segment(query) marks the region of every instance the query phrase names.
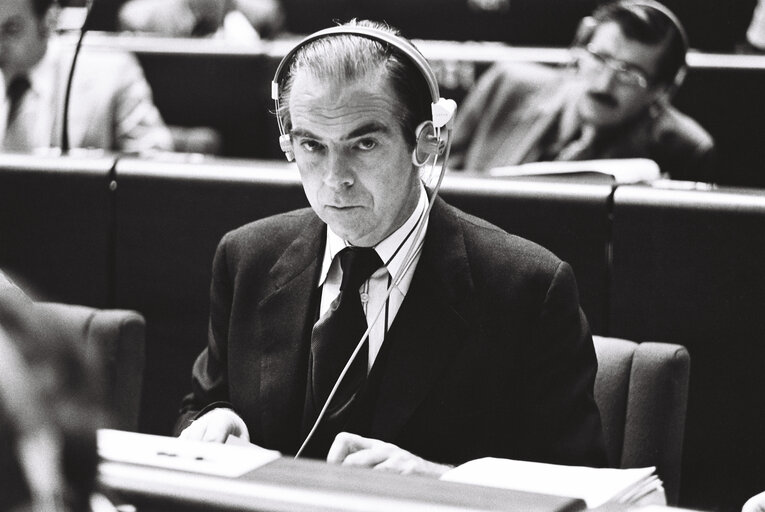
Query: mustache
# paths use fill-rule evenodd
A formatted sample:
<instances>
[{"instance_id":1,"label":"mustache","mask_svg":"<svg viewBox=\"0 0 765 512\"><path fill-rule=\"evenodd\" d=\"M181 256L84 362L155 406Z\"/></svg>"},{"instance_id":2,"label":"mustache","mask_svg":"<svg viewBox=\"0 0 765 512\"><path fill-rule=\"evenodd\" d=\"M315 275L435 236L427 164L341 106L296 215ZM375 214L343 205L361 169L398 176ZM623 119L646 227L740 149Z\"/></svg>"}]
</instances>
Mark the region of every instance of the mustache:
<instances>
[{"instance_id":1,"label":"mustache","mask_svg":"<svg viewBox=\"0 0 765 512\"><path fill-rule=\"evenodd\" d=\"M609 107L614 108L618 106L618 102L615 97L610 94L604 92L591 91L587 92L588 97L597 102Z\"/></svg>"}]
</instances>

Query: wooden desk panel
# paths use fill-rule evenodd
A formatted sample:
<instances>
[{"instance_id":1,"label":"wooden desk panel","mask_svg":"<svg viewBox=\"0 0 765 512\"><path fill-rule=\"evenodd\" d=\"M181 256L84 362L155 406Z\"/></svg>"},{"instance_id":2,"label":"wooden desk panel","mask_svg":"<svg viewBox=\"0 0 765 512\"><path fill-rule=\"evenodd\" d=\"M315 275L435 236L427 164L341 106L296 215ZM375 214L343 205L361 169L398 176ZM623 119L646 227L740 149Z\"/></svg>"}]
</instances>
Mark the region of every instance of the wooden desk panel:
<instances>
[{"instance_id":1,"label":"wooden desk panel","mask_svg":"<svg viewBox=\"0 0 765 512\"><path fill-rule=\"evenodd\" d=\"M128 502L138 505L140 512L201 510L218 511L234 510L268 512L304 512L340 511L389 512L399 510L410 512L469 512L492 511L523 512L572 512L586 509L583 500L446 482L424 477L395 475L373 470L329 465L320 461L281 458L235 480L117 463L102 463L99 474L101 484L123 496Z\"/></svg>"}]
</instances>

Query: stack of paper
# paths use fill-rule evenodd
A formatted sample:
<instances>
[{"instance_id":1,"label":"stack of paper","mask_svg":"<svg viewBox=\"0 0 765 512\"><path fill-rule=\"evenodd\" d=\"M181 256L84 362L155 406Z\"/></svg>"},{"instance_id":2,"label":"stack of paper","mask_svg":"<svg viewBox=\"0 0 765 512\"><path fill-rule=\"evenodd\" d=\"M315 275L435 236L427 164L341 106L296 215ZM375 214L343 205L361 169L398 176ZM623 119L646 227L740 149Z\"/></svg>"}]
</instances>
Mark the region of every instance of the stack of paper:
<instances>
[{"instance_id":1,"label":"stack of paper","mask_svg":"<svg viewBox=\"0 0 765 512\"><path fill-rule=\"evenodd\" d=\"M649 182L659 179L661 175L659 166L653 160L641 158L633 158L631 159L609 159L578 161L556 161L534 162L511 166L493 168L489 170L489 175L497 177L508 177L573 174L587 172L594 172L612 176L616 183L628 183Z\"/></svg>"},{"instance_id":2,"label":"stack of paper","mask_svg":"<svg viewBox=\"0 0 765 512\"><path fill-rule=\"evenodd\" d=\"M221 444L182 440L177 438L105 429L100 429L97 434L98 454L105 461L137 464L168 469L173 469L226 477L237 477L279 458L279 452L268 450L248 444L248 448Z\"/></svg>"},{"instance_id":3,"label":"stack of paper","mask_svg":"<svg viewBox=\"0 0 765 512\"><path fill-rule=\"evenodd\" d=\"M608 503L641 504L649 503L666 504L662 483L655 474L655 468L621 469L595 468L576 466L567 466L493 458L484 458L471 461L455 468L442 476L442 480L503 488L584 499L589 509Z\"/></svg>"}]
</instances>

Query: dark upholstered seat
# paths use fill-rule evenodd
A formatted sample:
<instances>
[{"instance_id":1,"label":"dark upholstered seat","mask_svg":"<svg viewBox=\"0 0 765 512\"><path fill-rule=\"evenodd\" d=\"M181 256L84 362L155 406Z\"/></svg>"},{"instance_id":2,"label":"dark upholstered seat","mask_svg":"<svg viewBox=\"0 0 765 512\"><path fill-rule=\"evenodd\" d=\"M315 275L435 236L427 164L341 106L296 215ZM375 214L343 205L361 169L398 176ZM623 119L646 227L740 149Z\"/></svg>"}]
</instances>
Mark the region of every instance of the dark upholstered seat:
<instances>
[{"instance_id":1,"label":"dark upholstered seat","mask_svg":"<svg viewBox=\"0 0 765 512\"><path fill-rule=\"evenodd\" d=\"M688 351L681 345L648 342L638 343L621 339L595 336L594 341L599 366L595 386L595 398L601 413L607 450L612 466L623 468L656 466L658 475L662 479L669 504L676 504L679 496L681 461L687 403L690 362Z\"/></svg>"},{"instance_id":2,"label":"dark upholstered seat","mask_svg":"<svg viewBox=\"0 0 765 512\"><path fill-rule=\"evenodd\" d=\"M94 350L103 361L104 377L104 393L112 418L112 427L124 430L133 430L137 429L145 356L145 322L143 316L134 311L113 309L97 309L84 306L55 303L39 303L40 310L61 329L63 335L86 343L89 350Z\"/></svg>"}]
</instances>

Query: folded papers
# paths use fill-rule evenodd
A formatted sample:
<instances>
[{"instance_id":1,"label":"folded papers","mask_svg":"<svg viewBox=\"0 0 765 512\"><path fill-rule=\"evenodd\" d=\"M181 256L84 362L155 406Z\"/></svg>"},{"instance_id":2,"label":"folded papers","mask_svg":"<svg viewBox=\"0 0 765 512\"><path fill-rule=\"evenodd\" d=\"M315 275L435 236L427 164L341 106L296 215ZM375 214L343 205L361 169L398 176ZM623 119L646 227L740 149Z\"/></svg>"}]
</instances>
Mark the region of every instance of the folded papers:
<instances>
[{"instance_id":1,"label":"folded papers","mask_svg":"<svg viewBox=\"0 0 765 512\"><path fill-rule=\"evenodd\" d=\"M555 175L574 174L586 172L594 172L612 176L616 183L628 183L649 182L659 179L661 175L660 169L654 160L640 158L630 159L609 159L578 161L570 161L534 162L511 166L493 168L489 170L489 175L496 177L505 177Z\"/></svg>"},{"instance_id":2,"label":"folded papers","mask_svg":"<svg viewBox=\"0 0 765 512\"><path fill-rule=\"evenodd\" d=\"M105 429L100 429L97 434L98 454L105 461L135 464L227 477L237 477L280 457L279 452L262 448L249 444L244 448L238 446L182 440L177 438Z\"/></svg>"},{"instance_id":3,"label":"folded papers","mask_svg":"<svg viewBox=\"0 0 765 512\"><path fill-rule=\"evenodd\" d=\"M589 508L595 508L608 503L637 504L665 504L664 490L660 479L656 476L654 467L627 469L593 468L578 466L568 466L494 458L483 458L468 462L449 471L442 476L441 480L577 498L583 499Z\"/></svg>"}]
</instances>

